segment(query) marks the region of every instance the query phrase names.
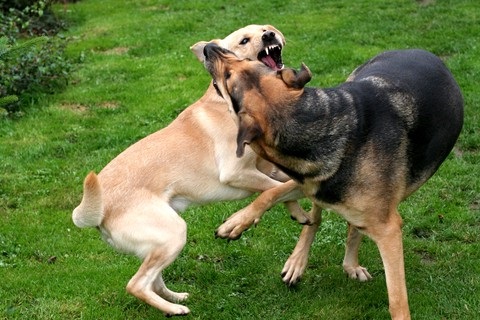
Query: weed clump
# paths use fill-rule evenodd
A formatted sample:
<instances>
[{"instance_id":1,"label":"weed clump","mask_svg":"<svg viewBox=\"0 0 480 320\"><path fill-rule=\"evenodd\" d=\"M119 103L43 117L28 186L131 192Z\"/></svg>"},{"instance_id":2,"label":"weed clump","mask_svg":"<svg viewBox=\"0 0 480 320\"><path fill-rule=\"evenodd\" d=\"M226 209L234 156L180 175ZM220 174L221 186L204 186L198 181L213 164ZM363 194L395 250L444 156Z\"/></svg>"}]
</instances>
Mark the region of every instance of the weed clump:
<instances>
[{"instance_id":1,"label":"weed clump","mask_svg":"<svg viewBox=\"0 0 480 320\"><path fill-rule=\"evenodd\" d=\"M42 93L52 93L65 87L68 82L68 75L72 68L72 64L65 55L66 39L60 35L60 31L64 30L66 25L61 19L57 18L51 8L52 1L36 1L8 0L0 2L0 34L4 35L0 40L0 108L4 108L9 112L19 111L26 103Z\"/></svg>"}]
</instances>

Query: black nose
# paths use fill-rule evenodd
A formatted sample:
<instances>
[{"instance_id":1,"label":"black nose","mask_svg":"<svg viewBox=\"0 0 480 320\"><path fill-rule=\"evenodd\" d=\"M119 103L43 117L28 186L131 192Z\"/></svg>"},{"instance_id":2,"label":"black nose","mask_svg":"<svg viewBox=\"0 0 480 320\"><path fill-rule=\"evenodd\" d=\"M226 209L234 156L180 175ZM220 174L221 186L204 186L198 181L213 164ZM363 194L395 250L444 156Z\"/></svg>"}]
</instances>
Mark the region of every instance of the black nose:
<instances>
[{"instance_id":1,"label":"black nose","mask_svg":"<svg viewBox=\"0 0 480 320\"><path fill-rule=\"evenodd\" d=\"M262 36L262 40L265 41L271 40L275 38L275 33L272 31L265 31Z\"/></svg>"},{"instance_id":2,"label":"black nose","mask_svg":"<svg viewBox=\"0 0 480 320\"><path fill-rule=\"evenodd\" d=\"M212 43L208 43L204 48L203 53L206 59L208 59L210 55L214 54L217 52L221 51L221 48L217 45Z\"/></svg>"}]
</instances>

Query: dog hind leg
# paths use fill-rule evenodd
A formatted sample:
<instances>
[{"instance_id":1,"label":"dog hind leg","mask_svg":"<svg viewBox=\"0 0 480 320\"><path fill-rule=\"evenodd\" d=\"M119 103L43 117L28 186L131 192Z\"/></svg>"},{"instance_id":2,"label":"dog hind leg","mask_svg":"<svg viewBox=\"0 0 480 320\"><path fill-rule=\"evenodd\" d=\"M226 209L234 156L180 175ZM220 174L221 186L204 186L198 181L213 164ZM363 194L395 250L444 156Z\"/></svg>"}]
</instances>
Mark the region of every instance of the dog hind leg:
<instances>
[{"instance_id":1,"label":"dog hind leg","mask_svg":"<svg viewBox=\"0 0 480 320\"><path fill-rule=\"evenodd\" d=\"M368 273L367 269L359 265L358 260L358 254L360 243L361 243L362 235L356 228L349 223L348 226L348 233L346 245L346 249L344 258L343 263L343 269L351 279L357 279L362 282L372 279L372 276Z\"/></svg>"},{"instance_id":2,"label":"dog hind leg","mask_svg":"<svg viewBox=\"0 0 480 320\"><path fill-rule=\"evenodd\" d=\"M174 292L170 290L166 287L161 273L160 272L154 282L154 285L153 290L161 297L171 302L177 303L180 302L185 301L188 297L188 293L180 293Z\"/></svg>"},{"instance_id":3,"label":"dog hind leg","mask_svg":"<svg viewBox=\"0 0 480 320\"><path fill-rule=\"evenodd\" d=\"M402 220L396 209L391 211L387 221L382 223L378 223L370 228L367 227L366 231L367 235L373 239L377 245L384 265L389 304L389 309L392 319L397 320L401 320L410 319L406 286L404 264L403 249L402 232L401 230Z\"/></svg>"},{"instance_id":4,"label":"dog hind leg","mask_svg":"<svg viewBox=\"0 0 480 320\"><path fill-rule=\"evenodd\" d=\"M117 221L115 232L112 236L116 243L123 243L124 249L133 249L140 258L144 257L142 264L136 273L127 284L127 292L141 300L160 310L167 316L188 314L190 310L185 306L171 302L179 302L187 298L188 293L178 293L168 290L162 279L162 271L176 259L186 243L187 226L184 220L165 202L143 193L139 198L144 200L133 208L135 214L124 215L124 219Z\"/></svg>"},{"instance_id":5,"label":"dog hind leg","mask_svg":"<svg viewBox=\"0 0 480 320\"><path fill-rule=\"evenodd\" d=\"M308 262L308 257L310 249L322 220L321 213L321 208L314 204L311 210L312 224L303 226L299 239L291 255L287 260L281 273L283 282L290 286L296 284L301 278L304 272Z\"/></svg>"},{"instance_id":6,"label":"dog hind leg","mask_svg":"<svg viewBox=\"0 0 480 320\"><path fill-rule=\"evenodd\" d=\"M163 283L159 283L157 279L161 278L161 272L168 264L172 259L168 259L163 250L156 250L148 254L138 271L129 282L127 286L127 292L141 300L162 311L166 316L181 315L187 315L190 311L188 308L182 305L172 303L166 300L153 290L156 289L160 294L170 293L169 298L176 296L180 298L180 294L173 293L168 290ZM160 284L160 287L155 288L154 282L158 287Z\"/></svg>"}]
</instances>

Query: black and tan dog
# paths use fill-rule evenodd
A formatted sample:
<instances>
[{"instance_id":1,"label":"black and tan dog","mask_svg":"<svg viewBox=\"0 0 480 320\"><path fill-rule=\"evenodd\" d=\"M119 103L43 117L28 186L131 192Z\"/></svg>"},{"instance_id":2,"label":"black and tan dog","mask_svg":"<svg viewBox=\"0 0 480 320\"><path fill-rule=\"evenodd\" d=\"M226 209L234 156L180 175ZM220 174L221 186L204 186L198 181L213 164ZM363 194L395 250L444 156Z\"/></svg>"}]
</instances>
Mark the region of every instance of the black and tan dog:
<instances>
[{"instance_id":1,"label":"black and tan dog","mask_svg":"<svg viewBox=\"0 0 480 320\"><path fill-rule=\"evenodd\" d=\"M395 319L410 319L405 280L401 224L402 220L397 210L399 203L415 191L431 177L453 148L463 125L463 99L460 89L452 75L439 58L423 50L408 50L384 52L356 69L345 83L330 89L304 88L312 75L304 64L299 72L292 69L273 71L258 62L238 59L233 53L214 45L208 45L204 51L206 57L205 66L211 74L218 91L228 103L238 120L237 155L242 156L246 143L257 153L280 167L300 184L303 191L314 203L318 219L322 208L331 208L343 216L350 224L344 267L347 272L360 273L364 278L370 275L358 265L358 248L362 234L366 234L377 244L384 264L391 316ZM304 238L312 235L301 232Z\"/></svg>"}]
</instances>

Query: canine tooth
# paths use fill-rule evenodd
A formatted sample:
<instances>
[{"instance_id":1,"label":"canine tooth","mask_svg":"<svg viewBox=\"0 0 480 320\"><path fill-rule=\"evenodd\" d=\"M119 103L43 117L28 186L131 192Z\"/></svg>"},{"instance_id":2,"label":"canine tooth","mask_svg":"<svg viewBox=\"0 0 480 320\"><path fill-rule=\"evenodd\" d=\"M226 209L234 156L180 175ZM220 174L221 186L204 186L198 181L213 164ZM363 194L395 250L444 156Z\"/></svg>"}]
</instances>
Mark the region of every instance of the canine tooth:
<instances>
[{"instance_id":1,"label":"canine tooth","mask_svg":"<svg viewBox=\"0 0 480 320\"><path fill-rule=\"evenodd\" d=\"M268 47L266 48L265 49L267 56L269 55L269 48Z\"/></svg>"}]
</instances>

